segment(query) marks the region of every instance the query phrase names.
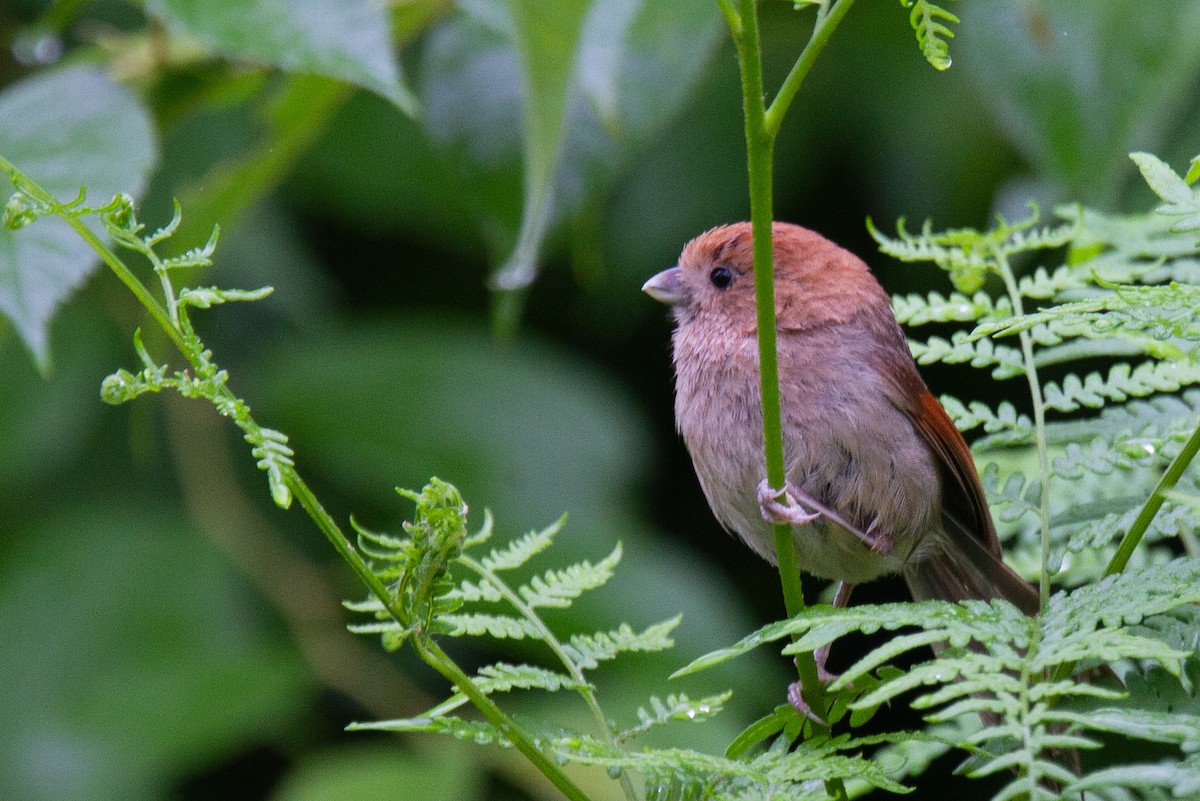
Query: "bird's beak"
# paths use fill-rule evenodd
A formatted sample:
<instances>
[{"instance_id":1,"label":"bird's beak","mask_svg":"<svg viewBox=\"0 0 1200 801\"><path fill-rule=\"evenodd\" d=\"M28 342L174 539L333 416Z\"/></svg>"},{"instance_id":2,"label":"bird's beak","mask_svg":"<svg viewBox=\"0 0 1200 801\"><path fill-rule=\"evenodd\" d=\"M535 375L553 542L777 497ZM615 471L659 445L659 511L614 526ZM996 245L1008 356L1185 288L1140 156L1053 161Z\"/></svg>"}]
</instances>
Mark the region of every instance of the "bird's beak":
<instances>
[{"instance_id":1,"label":"bird's beak","mask_svg":"<svg viewBox=\"0 0 1200 801\"><path fill-rule=\"evenodd\" d=\"M681 277L681 269L676 266L655 274L643 285L642 290L651 297L656 300L671 306L682 305L686 300L686 292Z\"/></svg>"}]
</instances>

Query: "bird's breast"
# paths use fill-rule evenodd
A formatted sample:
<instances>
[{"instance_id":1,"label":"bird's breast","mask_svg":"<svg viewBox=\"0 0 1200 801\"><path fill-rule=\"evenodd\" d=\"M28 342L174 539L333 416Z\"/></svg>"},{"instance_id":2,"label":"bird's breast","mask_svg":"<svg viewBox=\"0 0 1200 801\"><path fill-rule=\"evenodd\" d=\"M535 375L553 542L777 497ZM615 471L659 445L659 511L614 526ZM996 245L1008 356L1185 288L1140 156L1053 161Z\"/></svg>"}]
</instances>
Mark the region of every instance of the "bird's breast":
<instances>
[{"instance_id":1,"label":"bird's breast","mask_svg":"<svg viewBox=\"0 0 1200 801\"><path fill-rule=\"evenodd\" d=\"M861 583L900 569L923 535L935 526L941 488L932 455L915 432L909 419L889 401L880 379L842 338L826 343L810 341L801 352L795 352L795 342L780 339L780 365L782 420L788 480L793 486L832 509L861 530L889 538L889 548L871 549L858 535L824 519L795 529L797 556L803 570L822 577ZM676 332L676 422L693 461L700 484L717 519L763 557L775 562L773 528L762 518L756 490L766 475L762 432L757 347L754 337L743 337L736 347L708 348Z\"/></svg>"}]
</instances>

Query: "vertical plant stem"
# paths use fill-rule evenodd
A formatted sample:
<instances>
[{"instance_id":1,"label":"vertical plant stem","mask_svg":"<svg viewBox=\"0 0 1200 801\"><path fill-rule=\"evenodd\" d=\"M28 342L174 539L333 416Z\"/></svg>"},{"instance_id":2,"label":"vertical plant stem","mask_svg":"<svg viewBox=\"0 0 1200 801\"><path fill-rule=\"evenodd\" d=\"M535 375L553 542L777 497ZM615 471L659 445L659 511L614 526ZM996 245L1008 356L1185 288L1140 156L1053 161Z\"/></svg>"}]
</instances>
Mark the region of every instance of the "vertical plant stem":
<instances>
[{"instance_id":1,"label":"vertical plant stem","mask_svg":"<svg viewBox=\"0 0 1200 801\"><path fill-rule=\"evenodd\" d=\"M1050 512L1049 505L1051 476L1046 441L1044 399L1034 359L1032 339L1028 331L1021 331L1018 336L1021 346L1024 368L1030 391L1035 430L1040 482L1040 496L1039 511L1041 538L1041 568L1039 582L1040 605L1044 609L1049 599L1050 583ZM1018 317L1024 314L1020 291L1008 260L1002 253L997 253L996 258L1000 273L1013 308L1013 314Z\"/></svg>"},{"instance_id":2,"label":"vertical plant stem","mask_svg":"<svg viewBox=\"0 0 1200 801\"><path fill-rule=\"evenodd\" d=\"M1183 474L1200 451L1200 425L1198 425L1181 450L1172 461L1143 505L1130 529L1122 539L1115 554L1106 568L1105 575L1113 575L1123 571L1136 547L1140 542L1149 525L1160 509L1168 494L1176 485Z\"/></svg>"},{"instance_id":3,"label":"vertical plant stem","mask_svg":"<svg viewBox=\"0 0 1200 801\"><path fill-rule=\"evenodd\" d=\"M782 437L773 274L773 245L771 235L773 213L772 180L774 136L766 130L761 56L757 14L754 0L741 0L741 37L738 48L740 59L748 165L760 371L760 391L767 480L772 488L783 488L786 482ZM804 603L790 525L775 525L774 530L776 552L787 612L791 616L803 611Z\"/></svg>"},{"instance_id":4,"label":"vertical plant stem","mask_svg":"<svg viewBox=\"0 0 1200 801\"><path fill-rule=\"evenodd\" d=\"M789 77L789 94L772 104L775 114L774 128L768 125L764 93L760 34L755 0L741 0L737 26L733 24L734 15L728 3L720 3L732 30L738 54L743 97L753 251L760 374L760 392L767 481L772 488L785 488L786 476L782 434L773 274L773 152L778 125L816 54L828 39L826 35L817 40L824 19L819 17L813 35ZM791 526L777 523L773 528L775 551L787 614L794 617L805 609L805 605ZM829 703L812 653L797 654L795 661L805 703L820 717L826 717ZM840 781L827 782L827 791L836 798L845 797L845 789Z\"/></svg>"}]
</instances>

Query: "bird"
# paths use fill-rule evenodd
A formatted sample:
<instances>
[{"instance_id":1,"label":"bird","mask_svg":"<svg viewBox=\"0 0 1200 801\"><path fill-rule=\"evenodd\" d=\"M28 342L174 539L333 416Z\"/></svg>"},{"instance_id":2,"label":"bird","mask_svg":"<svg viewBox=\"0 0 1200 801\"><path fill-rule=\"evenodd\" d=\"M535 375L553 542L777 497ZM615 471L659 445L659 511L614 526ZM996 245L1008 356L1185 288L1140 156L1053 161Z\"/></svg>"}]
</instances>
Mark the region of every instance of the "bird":
<instances>
[{"instance_id":1,"label":"bird","mask_svg":"<svg viewBox=\"0 0 1200 801\"><path fill-rule=\"evenodd\" d=\"M1030 616L1039 612L1039 593L1005 563L984 491L967 443L921 377L885 292L863 260L812 230L785 222L772 223L773 269L786 487L768 487L763 442L751 224L743 222L711 228L685 244L676 266L653 275L642 288L649 296L670 306L674 319L675 420L710 508L720 523L768 561L775 562L773 523L791 524L799 568L811 574L839 582L834 605L846 605L854 585L900 573L915 600L1005 599Z\"/></svg>"}]
</instances>

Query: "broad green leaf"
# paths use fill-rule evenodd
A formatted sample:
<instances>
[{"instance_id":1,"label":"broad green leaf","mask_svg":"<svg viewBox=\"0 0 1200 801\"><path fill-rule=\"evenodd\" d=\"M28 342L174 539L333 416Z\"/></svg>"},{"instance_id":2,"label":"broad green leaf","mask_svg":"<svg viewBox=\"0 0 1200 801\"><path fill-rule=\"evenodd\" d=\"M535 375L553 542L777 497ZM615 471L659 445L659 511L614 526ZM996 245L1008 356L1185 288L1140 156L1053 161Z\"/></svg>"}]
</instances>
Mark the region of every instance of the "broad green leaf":
<instances>
[{"instance_id":1,"label":"broad green leaf","mask_svg":"<svg viewBox=\"0 0 1200 801\"><path fill-rule=\"evenodd\" d=\"M538 252L548 221L555 164L559 158L578 43L588 5L587 0L564 0L548 4L532 0L508 0L513 23L514 41L520 60L523 76L524 198L521 227L514 250L495 276L496 287L506 290L521 289L533 281Z\"/></svg>"},{"instance_id":2,"label":"broad green leaf","mask_svg":"<svg viewBox=\"0 0 1200 801\"><path fill-rule=\"evenodd\" d=\"M285 71L321 75L355 84L385 97L409 115L417 114L417 101L402 82L400 70L392 52L389 18L385 4L368 0L146 0L147 13L162 20L173 33L198 38L215 51L230 58L256 60Z\"/></svg>"},{"instance_id":3,"label":"broad green leaf","mask_svg":"<svg viewBox=\"0 0 1200 801\"><path fill-rule=\"evenodd\" d=\"M65 202L76 196L81 185L86 186L90 202L103 203L120 190L136 196L141 192L156 158L157 148L147 111L133 94L109 81L100 70L89 67L71 67L40 74L12 85L0 93L0 154ZM42 218L17 231L0 228L0 312L9 318L44 373L50 366L49 324L55 310L93 271L97 260L91 248L61 220ZM12 186L0 177L0 193L6 197Z\"/></svg>"},{"instance_id":4,"label":"broad green leaf","mask_svg":"<svg viewBox=\"0 0 1200 801\"><path fill-rule=\"evenodd\" d=\"M680 109L720 39L718 7L708 3L681 4L667 0L576 0L555 4L550 14L545 4L513 0L505 7L479 2L464 3L465 12L433 30L423 63L422 96L428 108L430 133L436 138L465 146L467 153L485 165L512 162L520 152L524 168L523 206L519 228L498 244L509 255L494 277L497 288L520 290L534 280L542 240L554 224L568 218L610 183L617 167Z\"/></svg>"},{"instance_id":5,"label":"broad green leaf","mask_svg":"<svg viewBox=\"0 0 1200 801\"><path fill-rule=\"evenodd\" d=\"M0 631L4 631L4 648L0 650L0 705L6 720L0 731L0 797L34 801L78 798L93 801L165 797L165 786L182 772L195 772L251 743L269 741L283 722L300 713L308 687L307 671L293 649L262 619L258 602L214 547L189 530L176 512L149 509L145 499L126 499L135 512L104 501L46 517L7 546L0 567Z\"/></svg>"}]
</instances>

